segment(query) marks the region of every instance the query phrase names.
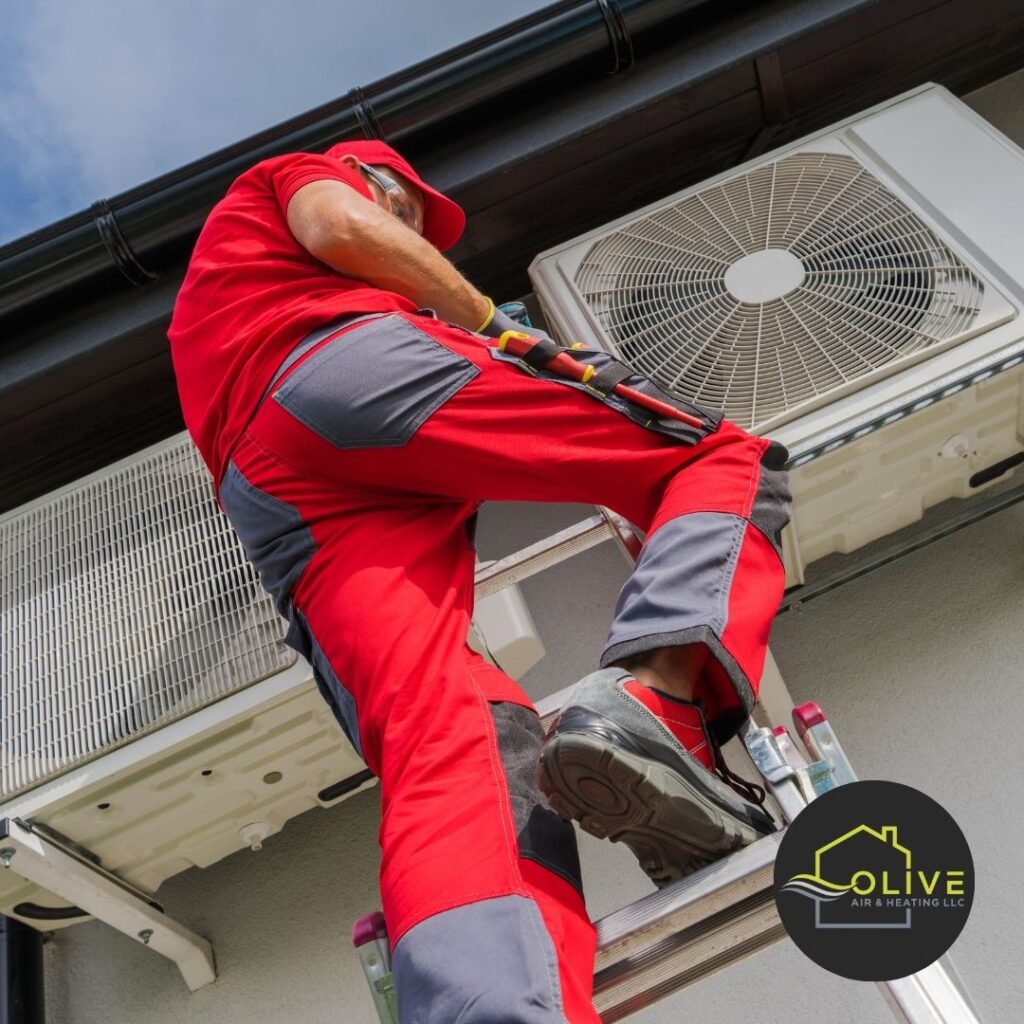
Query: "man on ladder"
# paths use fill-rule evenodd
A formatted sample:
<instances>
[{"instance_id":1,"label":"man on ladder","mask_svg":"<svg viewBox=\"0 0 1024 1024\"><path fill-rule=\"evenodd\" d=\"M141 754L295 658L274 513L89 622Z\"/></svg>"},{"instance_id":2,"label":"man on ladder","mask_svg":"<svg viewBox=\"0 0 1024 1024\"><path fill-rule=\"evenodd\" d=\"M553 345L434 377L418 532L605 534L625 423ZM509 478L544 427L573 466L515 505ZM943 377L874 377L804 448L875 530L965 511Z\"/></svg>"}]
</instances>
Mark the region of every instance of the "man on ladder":
<instances>
[{"instance_id":1,"label":"man on ladder","mask_svg":"<svg viewBox=\"0 0 1024 1024\"><path fill-rule=\"evenodd\" d=\"M339 142L324 155L294 154L264 161L239 178L212 212L198 240L168 332L186 425L213 474L219 501L288 624L287 642L309 659L318 685L349 738L381 782L381 894L392 945L395 984L402 1024L597 1023L592 994L595 934L584 905L572 817L588 831L628 843L653 881L662 885L773 829L758 789L728 773L717 749L751 714L784 578L779 537L790 510L782 445L747 433L715 412L681 401L602 352L562 348L495 307L440 254L460 238L465 215L383 142ZM579 682L546 742L532 703L516 682L468 648L475 564L473 526L482 500L582 502L608 506L647 532L637 565L621 591L599 669Z\"/></svg>"}]
</instances>

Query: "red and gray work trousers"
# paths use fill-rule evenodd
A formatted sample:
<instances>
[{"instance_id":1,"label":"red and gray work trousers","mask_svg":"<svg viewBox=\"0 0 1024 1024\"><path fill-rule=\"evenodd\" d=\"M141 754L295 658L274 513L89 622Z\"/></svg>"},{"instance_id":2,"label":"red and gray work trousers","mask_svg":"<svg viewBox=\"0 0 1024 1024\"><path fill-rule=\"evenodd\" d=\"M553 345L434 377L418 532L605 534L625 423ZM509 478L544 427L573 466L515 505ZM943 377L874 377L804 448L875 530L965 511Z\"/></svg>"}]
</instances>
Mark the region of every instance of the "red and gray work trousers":
<instances>
[{"instance_id":1,"label":"red and gray work trousers","mask_svg":"<svg viewBox=\"0 0 1024 1024\"><path fill-rule=\"evenodd\" d=\"M577 384L526 368L479 335L420 314L388 314L324 329L304 340L284 363L233 454L219 489L220 502L289 625L287 640L311 662L317 684L356 749L381 782L381 897L393 947L394 975L402 1024L550 1024L598 1022L591 1000L595 934L584 904L574 830L548 807L534 780L542 733L533 704L517 683L467 647L474 592L474 516L482 500L572 502L607 505L647 532L641 556L620 594L600 666L655 647L702 642L711 652L703 699L714 729L724 740L747 717L757 692L769 630L784 588L779 535L788 518L784 447L723 420L681 439L650 429ZM602 352L577 357L608 363Z\"/></svg>"}]
</instances>

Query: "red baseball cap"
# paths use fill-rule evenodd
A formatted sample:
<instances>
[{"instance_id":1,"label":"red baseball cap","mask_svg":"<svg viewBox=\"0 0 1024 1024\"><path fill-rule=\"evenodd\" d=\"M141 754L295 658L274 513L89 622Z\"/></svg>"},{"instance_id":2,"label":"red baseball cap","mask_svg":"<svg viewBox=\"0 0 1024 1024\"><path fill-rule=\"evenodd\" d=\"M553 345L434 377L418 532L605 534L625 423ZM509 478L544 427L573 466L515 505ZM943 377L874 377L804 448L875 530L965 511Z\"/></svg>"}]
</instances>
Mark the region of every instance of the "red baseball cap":
<instances>
[{"instance_id":1,"label":"red baseball cap","mask_svg":"<svg viewBox=\"0 0 1024 1024\"><path fill-rule=\"evenodd\" d=\"M423 182L408 162L388 144L378 140L343 140L329 148L324 155L338 159L345 155L352 155L365 164L386 166L398 172L408 179L422 191L424 198L424 225L423 236L442 252L452 247L462 235L466 219L463 209L452 200Z\"/></svg>"}]
</instances>

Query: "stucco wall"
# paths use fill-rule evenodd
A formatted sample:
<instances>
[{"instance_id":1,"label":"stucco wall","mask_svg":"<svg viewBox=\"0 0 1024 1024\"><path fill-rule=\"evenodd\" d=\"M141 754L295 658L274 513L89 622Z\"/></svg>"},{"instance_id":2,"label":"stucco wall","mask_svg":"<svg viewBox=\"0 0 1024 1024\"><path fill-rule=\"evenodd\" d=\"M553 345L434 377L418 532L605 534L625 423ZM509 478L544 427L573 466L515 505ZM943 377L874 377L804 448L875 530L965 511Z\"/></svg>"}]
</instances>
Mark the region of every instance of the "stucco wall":
<instances>
[{"instance_id":1,"label":"stucco wall","mask_svg":"<svg viewBox=\"0 0 1024 1024\"><path fill-rule=\"evenodd\" d=\"M1024 934L1019 880L1024 872L1024 834L1020 814L1020 739L1024 729L1019 693L1024 673L1024 560L1021 556L1024 508L1016 506L779 618L772 649L796 700L815 698L826 706L861 776L893 779L919 787L940 800L960 823L975 853L978 894L971 920L952 953L987 1024L1019 1020ZM172 964L99 923L59 932L46 946L48 1024L243 1024L255 1020L331 1024L371 1024L375 1019L348 933L355 917L377 906L378 792L373 788L328 811L314 810L293 821L258 853L241 851L208 869L188 871L167 882L159 894L170 913L213 941L220 971L217 983L189 996ZM685 1021L869 1024L891 1020L873 986L844 981L819 969L786 942L634 1016L638 1024L667 1024ZM565 686L593 667L626 566L609 544L523 585L550 654L523 682L534 699ZM629 852L580 834L589 911L598 918L651 890ZM479 543L484 558L505 554L578 518L588 510L563 506L491 506L482 515ZM1024 78L1018 75L979 92L970 101L1009 134L1024 140Z\"/></svg>"}]
</instances>

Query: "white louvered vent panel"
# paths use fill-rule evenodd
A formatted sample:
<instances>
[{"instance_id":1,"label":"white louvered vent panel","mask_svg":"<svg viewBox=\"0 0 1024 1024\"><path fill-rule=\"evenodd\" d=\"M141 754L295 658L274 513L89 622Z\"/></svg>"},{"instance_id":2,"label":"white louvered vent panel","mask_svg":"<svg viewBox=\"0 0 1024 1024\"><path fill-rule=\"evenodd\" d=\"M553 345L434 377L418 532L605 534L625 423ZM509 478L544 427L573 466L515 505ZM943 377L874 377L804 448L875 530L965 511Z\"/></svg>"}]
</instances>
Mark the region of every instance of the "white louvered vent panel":
<instances>
[{"instance_id":1,"label":"white louvered vent panel","mask_svg":"<svg viewBox=\"0 0 1024 1024\"><path fill-rule=\"evenodd\" d=\"M36 784L294 663L296 655L279 643L284 629L269 596L263 591L227 521L215 504L207 473L191 443L184 439L0 520L2 579L0 794L8 795Z\"/></svg>"},{"instance_id":2,"label":"white louvered vent panel","mask_svg":"<svg viewBox=\"0 0 1024 1024\"><path fill-rule=\"evenodd\" d=\"M600 239L585 255L574 281L620 358L682 396L719 408L743 427L763 429L822 403L981 329L984 284L918 217L855 158L832 152L799 152L689 195Z\"/></svg>"}]
</instances>

